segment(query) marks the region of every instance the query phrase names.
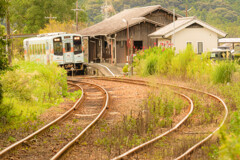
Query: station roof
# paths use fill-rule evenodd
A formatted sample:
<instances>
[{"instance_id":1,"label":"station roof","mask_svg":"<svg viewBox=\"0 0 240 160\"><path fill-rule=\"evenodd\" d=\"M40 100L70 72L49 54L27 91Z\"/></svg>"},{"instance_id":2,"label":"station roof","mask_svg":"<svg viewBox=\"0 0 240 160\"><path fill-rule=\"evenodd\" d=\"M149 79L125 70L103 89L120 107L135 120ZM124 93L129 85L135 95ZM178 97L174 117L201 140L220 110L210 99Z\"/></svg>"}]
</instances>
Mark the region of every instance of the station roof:
<instances>
[{"instance_id":1,"label":"station roof","mask_svg":"<svg viewBox=\"0 0 240 160\"><path fill-rule=\"evenodd\" d=\"M221 38L223 39L219 39L219 43L240 43L240 38Z\"/></svg>"},{"instance_id":2,"label":"station roof","mask_svg":"<svg viewBox=\"0 0 240 160\"><path fill-rule=\"evenodd\" d=\"M162 10L170 14L173 14L173 12L164 8L159 5L154 5L156 6L152 6L142 7L138 8L126 9L119 13L109 18L104 20L101 22L89 27L82 30L78 32L80 34L84 36L88 36L107 35L113 34L117 32L118 32L127 28L127 25L124 21L123 23L123 19L126 19L128 21L129 27L130 27L142 22L146 22L154 24L160 26L160 27L164 25L143 17L157 10ZM176 16L181 17L183 16L176 14Z\"/></svg>"}]
</instances>

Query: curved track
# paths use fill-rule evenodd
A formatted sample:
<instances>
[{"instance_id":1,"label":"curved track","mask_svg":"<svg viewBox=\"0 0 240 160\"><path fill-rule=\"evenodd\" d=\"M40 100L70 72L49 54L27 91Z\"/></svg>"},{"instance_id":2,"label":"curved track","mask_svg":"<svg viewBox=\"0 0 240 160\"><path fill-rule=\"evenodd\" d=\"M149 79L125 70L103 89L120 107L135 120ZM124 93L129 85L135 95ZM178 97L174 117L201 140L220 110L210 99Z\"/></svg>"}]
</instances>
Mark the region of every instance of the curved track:
<instances>
[{"instance_id":1,"label":"curved track","mask_svg":"<svg viewBox=\"0 0 240 160\"><path fill-rule=\"evenodd\" d=\"M181 159L185 157L191 153L192 151L196 149L211 138L223 125L227 118L228 113L228 109L225 103L222 99L217 96L210 93L198 90L191 88L180 86L164 83L157 83L157 85L163 85L175 88L178 88L189 91L194 92L212 97L212 98L221 103L225 110L225 114L223 119L220 125L210 134L205 138L190 148L184 153L178 157L177 156L176 160ZM132 149L112 159L115 159L113 160L121 159L135 152L136 152L142 148L156 141L164 136L168 135L171 131L172 133L173 128L163 134L151 140ZM102 80L111 81L129 83L134 84L147 85L148 82L141 80L126 79L120 78L96 78L96 77L93 79ZM175 125L174 129L176 127ZM92 79L91 77L90 79Z\"/></svg>"},{"instance_id":2,"label":"curved track","mask_svg":"<svg viewBox=\"0 0 240 160\"><path fill-rule=\"evenodd\" d=\"M10 159L2 156L10 156L12 159L11 152L9 152L18 146L21 147L21 143L23 147L25 143L34 137L34 138L41 133L46 134L48 135L45 135L40 135L40 137L47 137L51 140L46 141L49 143L53 139L54 135L49 135L50 134L52 133L46 132L49 128L54 128L53 126L58 123L62 120L61 124L74 117L74 115L70 117L71 113L78 113L76 112L82 113L82 110L85 110L82 106L86 107L91 104L91 103L94 99L98 99L98 100L103 98L103 105L97 110L101 109L100 113L96 114L97 115L92 122L87 121L88 125L83 127L84 128L81 132L74 140L79 139L83 134L87 132L90 127L95 124L98 119L103 115L106 110L109 103L109 96L106 90L100 86L85 82L82 82L78 84L68 83L75 86L82 90L82 94L81 96L71 109L70 109L58 118L36 131L30 135L17 142L6 148L0 152L0 157L3 158ZM55 159L60 156L66 151L68 147L70 147L73 141L72 141L65 146L55 155L54 155L52 159ZM95 94L93 93L97 91L98 92L100 91L103 97L99 97L95 95L91 98L91 94ZM40 158L46 159L47 155L45 154ZM21 156L17 156L21 159L25 159L27 157ZM37 150L36 148L39 148L39 144L37 144L37 147L32 150ZM18 150L13 154L18 154ZM82 115L82 114L80 116L84 116L86 112ZM44 150L44 151L41 152L45 152L45 148L43 146ZM40 138L40 140L38 141L40 141L44 138ZM48 145L50 146L53 144L51 143ZM96 115L94 114L95 115L90 115L91 117ZM30 156L31 152L27 155ZM31 145L28 147L32 147L32 143ZM32 157L28 157L29 160ZM83 86L85 85L84 89L83 90ZM68 140L68 138L63 138ZM90 91L85 91L85 90L89 90ZM65 127L60 127L63 128Z\"/></svg>"},{"instance_id":3,"label":"curved track","mask_svg":"<svg viewBox=\"0 0 240 160\"><path fill-rule=\"evenodd\" d=\"M85 134L87 130L93 126L101 117L105 112L108 106L109 102L109 95L107 91L105 89L98 85L94 85L96 86L98 86L99 90L100 89L105 93L106 97L105 103L103 108L96 118L78 135L71 141L66 145L56 154L50 159L53 160L54 160L58 158L72 146L79 138ZM76 83L78 82L76 81L71 81ZM93 85L95 84L91 84Z\"/></svg>"}]
</instances>

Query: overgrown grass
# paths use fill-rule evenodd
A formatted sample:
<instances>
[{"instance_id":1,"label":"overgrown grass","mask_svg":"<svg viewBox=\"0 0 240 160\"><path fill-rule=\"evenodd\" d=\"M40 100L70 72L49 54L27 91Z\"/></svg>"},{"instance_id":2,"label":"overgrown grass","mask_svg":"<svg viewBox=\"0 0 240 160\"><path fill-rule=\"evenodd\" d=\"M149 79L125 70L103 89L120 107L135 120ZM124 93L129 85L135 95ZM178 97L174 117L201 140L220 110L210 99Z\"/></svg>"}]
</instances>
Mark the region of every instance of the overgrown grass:
<instances>
[{"instance_id":1,"label":"overgrown grass","mask_svg":"<svg viewBox=\"0 0 240 160\"><path fill-rule=\"evenodd\" d=\"M214 69L212 73L212 79L214 83L226 83L231 82L232 75L236 69L234 63L228 62L220 62Z\"/></svg>"},{"instance_id":2,"label":"overgrown grass","mask_svg":"<svg viewBox=\"0 0 240 160\"><path fill-rule=\"evenodd\" d=\"M46 109L50 107L58 104L63 101L63 97L69 96L73 97L80 94L79 92L74 94L69 95L67 92L67 81L66 77L67 75L65 70L57 66L57 64L46 65L33 62L18 61L14 63L13 70L6 71L1 77L0 83L2 84L3 96L3 102L0 108L0 114L1 118L0 121L1 131L7 128L6 125L11 127L15 127L19 124L23 122L31 120L35 120Z\"/></svg>"},{"instance_id":3,"label":"overgrown grass","mask_svg":"<svg viewBox=\"0 0 240 160\"><path fill-rule=\"evenodd\" d=\"M187 106L186 102L179 97L176 96L173 92L166 90L162 91L158 94L154 93L150 93L148 99L143 103L142 107L142 111L138 112L136 115L132 113L131 115L123 117L123 121L118 123L118 124L113 126L109 126L103 122L101 123L100 134L99 138L95 142L96 145L102 145L106 148L110 155L113 154L122 152L127 149L129 149L146 141L152 138L156 135L159 135L161 128L166 128L172 126L172 118L180 113L183 107Z\"/></svg>"},{"instance_id":4,"label":"overgrown grass","mask_svg":"<svg viewBox=\"0 0 240 160\"><path fill-rule=\"evenodd\" d=\"M177 77L184 78L193 79L199 81L199 80L216 83L226 83L231 81L232 75L234 73L236 64L233 62L214 62L210 60L210 53L204 53L201 55L197 55L190 44L185 50L180 52L179 54L175 54L175 52L170 48L155 47L144 51L140 51L137 55L134 60L135 61L134 65L138 74L143 76L156 75L161 75Z\"/></svg>"},{"instance_id":5,"label":"overgrown grass","mask_svg":"<svg viewBox=\"0 0 240 160\"><path fill-rule=\"evenodd\" d=\"M220 143L220 147L221 148L214 150L218 152L214 154L215 159L240 159L240 152L239 148L240 140L240 118L240 69L239 60L234 61L212 61L209 57L209 53L205 53L201 55L197 55L189 45L186 49L178 54L176 54L170 49L164 49L160 47L151 48L147 50L140 52L135 58L135 67L138 74L142 76L157 75L165 76L170 77L182 78L185 80L193 80L197 82L206 86L210 86L216 88L216 92L220 93L224 97L230 112L229 113L229 118L226 127L221 130ZM200 111L206 114L201 116L200 123L211 123L215 121L211 118L218 112L215 113L214 110L208 110L215 106L211 106L204 110ZM166 66L162 64L167 64ZM166 57L162 56L165 55Z\"/></svg>"}]
</instances>

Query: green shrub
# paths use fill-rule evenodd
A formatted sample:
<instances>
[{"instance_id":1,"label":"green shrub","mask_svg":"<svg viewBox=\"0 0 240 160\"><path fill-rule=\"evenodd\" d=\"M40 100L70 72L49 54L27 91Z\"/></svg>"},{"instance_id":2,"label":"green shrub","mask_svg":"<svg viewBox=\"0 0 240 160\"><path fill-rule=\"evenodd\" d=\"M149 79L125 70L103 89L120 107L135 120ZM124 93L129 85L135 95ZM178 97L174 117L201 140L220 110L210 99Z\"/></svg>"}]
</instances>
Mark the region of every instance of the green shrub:
<instances>
[{"instance_id":1,"label":"green shrub","mask_svg":"<svg viewBox=\"0 0 240 160\"><path fill-rule=\"evenodd\" d=\"M143 61L144 67L142 71L142 75L146 76L150 75L154 75L157 71L158 56L154 54L149 55L146 59L146 60Z\"/></svg>"},{"instance_id":2,"label":"green shrub","mask_svg":"<svg viewBox=\"0 0 240 160\"><path fill-rule=\"evenodd\" d=\"M3 96L2 106L5 106L6 110L4 107L1 107L1 117L5 117L4 120L8 121L8 123L15 121L16 123L28 120L34 119L45 110L45 109L57 104L62 101L62 97L68 95L67 90L67 81L66 77L67 75L65 70L57 66L57 64L46 65L33 62L15 61L14 64L13 70L9 70L4 73L1 77L0 83L2 84Z\"/></svg>"},{"instance_id":3,"label":"green shrub","mask_svg":"<svg viewBox=\"0 0 240 160\"><path fill-rule=\"evenodd\" d=\"M143 76L153 75L155 74L166 73L169 71L169 67L171 63L171 60L174 56L174 52L171 48L153 47L155 48L150 48L146 50L138 52L137 56L134 59L134 65L137 71L137 73Z\"/></svg>"},{"instance_id":4,"label":"green shrub","mask_svg":"<svg viewBox=\"0 0 240 160\"><path fill-rule=\"evenodd\" d=\"M171 73L173 75L182 76L186 76L187 74L187 70L188 66L191 62L192 61L196 58L194 57L197 56L194 52L192 46L190 45L188 45L186 49L183 51L182 51L172 59L171 68L170 74Z\"/></svg>"},{"instance_id":5,"label":"green shrub","mask_svg":"<svg viewBox=\"0 0 240 160\"><path fill-rule=\"evenodd\" d=\"M123 72L126 73L128 72L128 65L125 65L123 68Z\"/></svg>"},{"instance_id":6,"label":"green shrub","mask_svg":"<svg viewBox=\"0 0 240 160\"><path fill-rule=\"evenodd\" d=\"M11 104L6 105L4 104L0 104L0 126L3 125L5 125L9 123L12 117L13 118L17 116L18 115L16 115L12 112L13 108L13 105Z\"/></svg>"},{"instance_id":7,"label":"green shrub","mask_svg":"<svg viewBox=\"0 0 240 160\"><path fill-rule=\"evenodd\" d=\"M212 79L214 83L226 83L231 82L232 75L235 70L236 70L235 65L234 63L230 62L220 62L214 69L212 73Z\"/></svg>"},{"instance_id":8,"label":"green shrub","mask_svg":"<svg viewBox=\"0 0 240 160\"><path fill-rule=\"evenodd\" d=\"M2 84L0 82L0 104L1 106L3 95Z\"/></svg>"}]
</instances>

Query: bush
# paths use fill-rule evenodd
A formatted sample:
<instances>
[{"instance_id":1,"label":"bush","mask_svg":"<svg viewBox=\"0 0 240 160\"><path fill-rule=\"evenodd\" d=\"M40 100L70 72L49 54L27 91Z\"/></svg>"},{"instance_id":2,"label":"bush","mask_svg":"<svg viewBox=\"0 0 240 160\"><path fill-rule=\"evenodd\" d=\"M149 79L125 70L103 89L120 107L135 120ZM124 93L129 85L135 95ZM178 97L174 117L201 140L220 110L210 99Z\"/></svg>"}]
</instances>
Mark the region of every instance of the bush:
<instances>
[{"instance_id":1,"label":"bush","mask_svg":"<svg viewBox=\"0 0 240 160\"><path fill-rule=\"evenodd\" d=\"M171 73L172 75L185 76L187 75L187 69L189 65L195 58L195 56L197 56L194 52L192 46L190 45L188 45L186 49L187 50L182 51L172 59L171 68Z\"/></svg>"},{"instance_id":2,"label":"bush","mask_svg":"<svg viewBox=\"0 0 240 160\"><path fill-rule=\"evenodd\" d=\"M137 71L137 73L143 76L145 76L163 73L168 73L172 58L174 57L174 52L171 48L153 47L155 48L150 48L146 50L142 51L139 51L137 55L134 59L134 65Z\"/></svg>"},{"instance_id":3,"label":"bush","mask_svg":"<svg viewBox=\"0 0 240 160\"><path fill-rule=\"evenodd\" d=\"M0 85L0 104L1 106L3 95L2 97L3 92L1 82Z\"/></svg>"},{"instance_id":4,"label":"bush","mask_svg":"<svg viewBox=\"0 0 240 160\"><path fill-rule=\"evenodd\" d=\"M15 65L12 70L6 71L1 77L0 83L2 84L3 96L3 104L0 106L6 106L1 108L1 118L5 116L4 121L6 120L9 122L14 121L19 122L31 119L35 119L37 115L41 114L45 109L57 104L61 101L63 96L67 96L67 75L65 70L57 66L57 64L46 65L33 62L17 61L19 62L15 62ZM13 117L15 118L8 118Z\"/></svg>"},{"instance_id":5,"label":"bush","mask_svg":"<svg viewBox=\"0 0 240 160\"><path fill-rule=\"evenodd\" d=\"M231 82L232 75L236 69L235 66L235 64L231 62L220 62L215 68L213 72L212 73L212 79L214 83L226 83Z\"/></svg>"},{"instance_id":6,"label":"bush","mask_svg":"<svg viewBox=\"0 0 240 160\"><path fill-rule=\"evenodd\" d=\"M128 65L126 65L124 66L122 71L125 73L129 72L128 71Z\"/></svg>"}]
</instances>

